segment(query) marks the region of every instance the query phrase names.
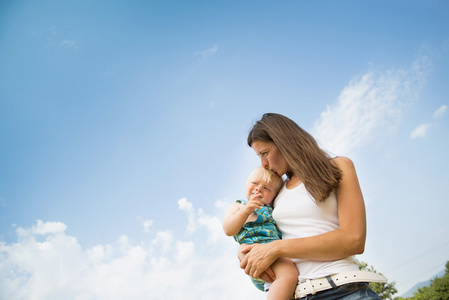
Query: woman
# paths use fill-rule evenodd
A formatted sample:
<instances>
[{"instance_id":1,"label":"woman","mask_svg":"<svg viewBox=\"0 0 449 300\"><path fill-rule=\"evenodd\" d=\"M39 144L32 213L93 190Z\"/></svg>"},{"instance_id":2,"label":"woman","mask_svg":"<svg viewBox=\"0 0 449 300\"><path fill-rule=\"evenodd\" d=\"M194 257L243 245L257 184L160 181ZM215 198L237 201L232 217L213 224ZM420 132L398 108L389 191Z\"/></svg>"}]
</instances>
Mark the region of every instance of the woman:
<instances>
[{"instance_id":1,"label":"woman","mask_svg":"<svg viewBox=\"0 0 449 300\"><path fill-rule=\"evenodd\" d=\"M284 239L267 244L250 245L241 249L246 255L241 262L241 266L247 274L255 278L261 278L268 282L272 281L273 273L269 266L280 257L288 257L294 261L299 271L299 282L295 295L296 299L323 299L380 299L369 287L366 282L385 282L383 277L374 273L359 271L354 255L364 253L366 233L366 219L364 202L354 166L351 160L345 157L330 158L318 145L314 138L302 129L294 122L283 115L267 113L254 125L248 136L248 144L260 157L262 166L281 176L286 175L286 180L274 203L273 215Z\"/></svg>"}]
</instances>

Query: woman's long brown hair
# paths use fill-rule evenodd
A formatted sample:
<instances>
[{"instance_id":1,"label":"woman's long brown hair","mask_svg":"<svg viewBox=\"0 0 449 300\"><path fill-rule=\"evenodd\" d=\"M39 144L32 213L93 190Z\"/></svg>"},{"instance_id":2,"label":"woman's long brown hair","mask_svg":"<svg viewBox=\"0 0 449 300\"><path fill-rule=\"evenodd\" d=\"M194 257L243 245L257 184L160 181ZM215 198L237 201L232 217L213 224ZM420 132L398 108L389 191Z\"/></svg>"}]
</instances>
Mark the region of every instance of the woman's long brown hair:
<instances>
[{"instance_id":1,"label":"woman's long brown hair","mask_svg":"<svg viewBox=\"0 0 449 300\"><path fill-rule=\"evenodd\" d=\"M273 142L278 148L286 160L290 168L286 175L289 179L294 174L303 182L310 195L317 201L324 201L338 185L341 179L341 171L335 164L331 162L331 157L323 150L318 145L314 138L294 122L290 119L282 115L273 113L266 113L262 117L252 128L248 135L247 142L250 148L255 141L268 142Z\"/></svg>"}]
</instances>

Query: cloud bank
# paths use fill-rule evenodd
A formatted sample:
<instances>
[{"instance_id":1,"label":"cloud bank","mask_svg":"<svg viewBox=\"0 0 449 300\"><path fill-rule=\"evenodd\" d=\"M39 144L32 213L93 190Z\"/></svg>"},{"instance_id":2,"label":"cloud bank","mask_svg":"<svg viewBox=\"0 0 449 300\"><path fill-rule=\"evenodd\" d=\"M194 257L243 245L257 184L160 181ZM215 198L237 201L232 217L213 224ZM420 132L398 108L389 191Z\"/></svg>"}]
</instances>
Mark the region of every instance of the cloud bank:
<instances>
[{"instance_id":1,"label":"cloud bank","mask_svg":"<svg viewBox=\"0 0 449 300\"><path fill-rule=\"evenodd\" d=\"M314 125L313 134L323 148L338 155L346 153L375 139L386 133L394 131L400 122L404 107L408 106L424 84L430 63L426 56L422 55L411 64L408 69L400 69L383 72L370 71L365 74L353 78L340 94L336 103L328 106Z\"/></svg>"},{"instance_id":2,"label":"cloud bank","mask_svg":"<svg viewBox=\"0 0 449 300\"><path fill-rule=\"evenodd\" d=\"M58 299L109 299L264 299L265 295L253 287L249 279L238 266L236 255L237 244L233 240L222 233L221 224L217 216L208 215L201 209L195 210L192 204L184 198L178 201L179 208L188 214L188 239L177 239L172 231L166 230L156 232L151 240L134 245L125 234L112 243L85 249L79 244L76 238L66 233L67 226L60 222L46 222L39 220L30 228L17 228L17 241L13 243L0 242L0 299L14 300L19 299L47 300ZM194 240L195 235L204 236L198 241ZM148 227L150 220L145 220Z\"/></svg>"}]
</instances>

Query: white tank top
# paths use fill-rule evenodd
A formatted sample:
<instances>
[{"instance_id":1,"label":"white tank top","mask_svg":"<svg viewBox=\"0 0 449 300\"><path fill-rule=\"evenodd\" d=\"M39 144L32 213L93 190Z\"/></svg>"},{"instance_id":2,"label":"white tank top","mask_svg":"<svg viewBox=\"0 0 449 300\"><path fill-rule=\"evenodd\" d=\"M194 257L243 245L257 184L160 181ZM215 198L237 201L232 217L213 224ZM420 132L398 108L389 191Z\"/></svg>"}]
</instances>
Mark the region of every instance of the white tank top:
<instances>
[{"instance_id":1,"label":"white tank top","mask_svg":"<svg viewBox=\"0 0 449 300\"><path fill-rule=\"evenodd\" d=\"M322 234L339 228L339 224L337 206L337 199L335 191L323 202L318 203L310 196L302 183L298 186L292 189L286 189L285 182L274 202L273 216L282 235L282 239L303 238ZM348 271L355 271L360 270L354 256L349 257L341 260L324 262L301 259L292 259L299 271L299 283L308 279L313 279Z\"/></svg>"}]
</instances>

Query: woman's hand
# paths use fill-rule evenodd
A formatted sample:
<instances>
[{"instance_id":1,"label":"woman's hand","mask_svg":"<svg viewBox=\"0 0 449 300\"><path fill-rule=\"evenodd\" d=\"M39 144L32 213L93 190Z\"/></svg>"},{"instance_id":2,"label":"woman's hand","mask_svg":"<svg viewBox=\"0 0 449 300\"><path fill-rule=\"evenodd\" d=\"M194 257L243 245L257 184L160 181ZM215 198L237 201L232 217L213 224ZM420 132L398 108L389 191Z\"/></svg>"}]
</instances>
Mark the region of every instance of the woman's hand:
<instances>
[{"instance_id":1,"label":"woman's hand","mask_svg":"<svg viewBox=\"0 0 449 300\"><path fill-rule=\"evenodd\" d=\"M239 251L239 258L241 261L240 267L245 270L245 273L250 276L257 279L259 278L265 281L270 283L275 280L275 275L271 268L270 269L271 264L275 262L278 257L273 254L272 247L274 242L266 244L262 244L242 245Z\"/></svg>"}]
</instances>

